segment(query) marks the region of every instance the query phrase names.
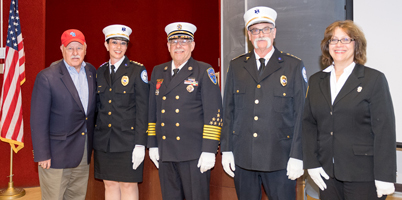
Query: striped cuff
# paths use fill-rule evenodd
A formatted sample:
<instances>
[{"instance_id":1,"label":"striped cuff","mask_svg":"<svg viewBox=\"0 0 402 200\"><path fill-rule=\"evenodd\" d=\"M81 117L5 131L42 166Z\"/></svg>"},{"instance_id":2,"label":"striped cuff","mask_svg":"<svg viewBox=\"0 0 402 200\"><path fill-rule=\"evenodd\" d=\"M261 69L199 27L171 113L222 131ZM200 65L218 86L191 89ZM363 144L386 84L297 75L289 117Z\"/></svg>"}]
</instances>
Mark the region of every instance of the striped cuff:
<instances>
[{"instance_id":1,"label":"striped cuff","mask_svg":"<svg viewBox=\"0 0 402 200\"><path fill-rule=\"evenodd\" d=\"M204 125L203 132L203 139L207 139L220 141L221 129L221 127L217 126L208 125Z\"/></svg>"},{"instance_id":2,"label":"striped cuff","mask_svg":"<svg viewBox=\"0 0 402 200\"><path fill-rule=\"evenodd\" d=\"M155 128L156 124L157 123L148 123L148 128L147 133L148 131L148 136L156 136Z\"/></svg>"}]
</instances>

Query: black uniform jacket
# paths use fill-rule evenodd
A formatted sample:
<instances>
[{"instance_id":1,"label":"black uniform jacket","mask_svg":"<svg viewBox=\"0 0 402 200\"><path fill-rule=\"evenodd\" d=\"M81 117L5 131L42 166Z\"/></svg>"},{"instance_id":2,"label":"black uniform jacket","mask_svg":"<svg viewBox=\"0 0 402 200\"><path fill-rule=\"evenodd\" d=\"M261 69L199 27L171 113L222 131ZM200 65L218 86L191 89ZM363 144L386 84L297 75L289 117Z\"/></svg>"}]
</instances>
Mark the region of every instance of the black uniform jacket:
<instances>
[{"instance_id":1,"label":"black uniform jacket","mask_svg":"<svg viewBox=\"0 0 402 200\"><path fill-rule=\"evenodd\" d=\"M395 121L393 107L387 81L382 72L357 64L337 96L332 106L331 101L330 74L322 71L311 76L309 82L309 90L307 95L303 120L303 135L304 169L322 167L328 175L342 181L368 181L379 180L389 182L396 182L396 152Z\"/></svg>"},{"instance_id":2,"label":"black uniform jacket","mask_svg":"<svg viewBox=\"0 0 402 200\"><path fill-rule=\"evenodd\" d=\"M219 86L216 81L214 70L209 64L197 61L191 57L176 76L172 77L171 61L154 67L151 78L150 86L149 109L148 147L159 147L160 161L168 161L177 162L198 159L202 152L216 152L220 138L222 119L222 100Z\"/></svg>"},{"instance_id":3,"label":"black uniform jacket","mask_svg":"<svg viewBox=\"0 0 402 200\"><path fill-rule=\"evenodd\" d=\"M228 70L224 96L224 123L222 131L221 151L233 151L235 159L235 164L245 169L263 171L272 171L285 169L290 157L302 160L301 125L304 101L307 87L307 79L303 78L304 66L301 60L289 54L283 53L275 49L274 52L261 76L258 75L256 61L254 51L239 57L231 61Z\"/></svg>"},{"instance_id":4,"label":"black uniform jacket","mask_svg":"<svg viewBox=\"0 0 402 200\"><path fill-rule=\"evenodd\" d=\"M149 85L146 70L144 66L125 57L115 74L114 82L112 84L110 78L109 63L103 64L97 71L97 88L98 96L97 112L98 110L94 139L94 149L106 152L116 152L133 151L135 144L146 145L147 137L146 131L147 127Z\"/></svg>"},{"instance_id":5,"label":"black uniform jacket","mask_svg":"<svg viewBox=\"0 0 402 200\"><path fill-rule=\"evenodd\" d=\"M86 62L85 70L88 82L88 105L86 114L77 90L63 61L60 62L56 62L49 67L43 70L37 75L32 94L31 105L31 132L34 154L34 161L37 162L51 159L51 168L72 168L77 167L80 163L84 153L85 139L87 135L87 162L90 163L92 150L92 141L94 129L96 101L96 86L95 77L96 71L95 67Z\"/></svg>"}]
</instances>

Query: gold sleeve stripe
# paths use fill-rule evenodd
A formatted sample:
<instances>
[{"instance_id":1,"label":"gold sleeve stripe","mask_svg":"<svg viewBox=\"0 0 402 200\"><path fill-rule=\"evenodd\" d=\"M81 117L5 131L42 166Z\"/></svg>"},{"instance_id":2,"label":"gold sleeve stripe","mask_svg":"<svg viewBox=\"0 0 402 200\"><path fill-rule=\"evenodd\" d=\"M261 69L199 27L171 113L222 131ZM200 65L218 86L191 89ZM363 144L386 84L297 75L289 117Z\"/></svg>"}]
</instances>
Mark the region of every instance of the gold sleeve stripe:
<instances>
[{"instance_id":1,"label":"gold sleeve stripe","mask_svg":"<svg viewBox=\"0 0 402 200\"><path fill-rule=\"evenodd\" d=\"M205 124L204 127L204 129L218 129L220 132L221 128L221 127L218 126L208 125Z\"/></svg>"},{"instance_id":2,"label":"gold sleeve stripe","mask_svg":"<svg viewBox=\"0 0 402 200\"><path fill-rule=\"evenodd\" d=\"M212 131L214 132L204 130L203 133L203 135L210 134L217 135L221 135L221 132Z\"/></svg>"},{"instance_id":3,"label":"gold sleeve stripe","mask_svg":"<svg viewBox=\"0 0 402 200\"><path fill-rule=\"evenodd\" d=\"M218 137L213 137L203 136L203 139L207 139L220 141L220 138Z\"/></svg>"},{"instance_id":4,"label":"gold sleeve stripe","mask_svg":"<svg viewBox=\"0 0 402 200\"><path fill-rule=\"evenodd\" d=\"M157 123L148 123L148 136L156 136L155 128L156 124Z\"/></svg>"}]
</instances>

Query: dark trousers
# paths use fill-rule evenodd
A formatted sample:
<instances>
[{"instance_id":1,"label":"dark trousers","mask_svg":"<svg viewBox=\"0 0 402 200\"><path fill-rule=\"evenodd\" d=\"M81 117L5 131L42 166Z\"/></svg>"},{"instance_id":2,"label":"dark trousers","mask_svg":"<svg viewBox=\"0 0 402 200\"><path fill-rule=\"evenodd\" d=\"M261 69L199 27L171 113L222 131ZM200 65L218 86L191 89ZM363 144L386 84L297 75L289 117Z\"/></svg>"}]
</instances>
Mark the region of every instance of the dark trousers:
<instances>
[{"instance_id":1,"label":"dark trousers","mask_svg":"<svg viewBox=\"0 0 402 200\"><path fill-rule=\"evenodd\" d=\"M236 166L235 174L234 179L236 191L239 200L261 200L262 194L261 188L261 184L262 184L267 195L269 200L296 200L296 181L289 180L286 174L286 169L282 170L269 172L248 170L242 168L238 166Z\"/></svg>"},{"instance_id":2,"label":"dark trousers","mask_svg":"<svg viewBox=\"0 0 402 200\"><path fill-rule=\"evenodd\" d=\"M323 179L328 188L323 191L320 190L320 196L321 200L378 200L380 199L385 200L386 196L379 198L377 196L376 189L374 181L366 182L352 182L340 181L335 178L331 178L328 180Z\"/></svg>"},{"instance_id":3,"label":"dark trousers","mask_svg":"<svg viewBox=\"0 0 402 200\"><path fill-rule=\"evenodd\" d=\"M197 166L198 160L190 160L192 161L178 162L159 162L159 175L162 193L162 198L165 200L209 200L209 192L210 174L210 170L206 171L208 172L201 173L199 168Z\"/></svg>"}]
</instances>

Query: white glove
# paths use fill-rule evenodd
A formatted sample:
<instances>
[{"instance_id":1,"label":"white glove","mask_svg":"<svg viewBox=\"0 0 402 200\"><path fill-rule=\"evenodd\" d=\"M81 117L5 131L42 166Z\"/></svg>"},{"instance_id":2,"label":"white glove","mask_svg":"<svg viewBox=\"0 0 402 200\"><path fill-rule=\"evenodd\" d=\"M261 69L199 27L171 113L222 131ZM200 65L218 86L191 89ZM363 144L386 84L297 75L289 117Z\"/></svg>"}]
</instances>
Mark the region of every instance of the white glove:
<instances>
[{"instance_id":1,"label":"white glove","mask_svg":"<svg viewBox=\"0 0 402 200\"><path fill-rule=\"evenodd\" d=\"M288 179L293 180L295 180L304 174L303 163L303 161L298 159L293 158L289 158L289 160L287 164L287 173Z\"/></svg>"},{"instance_id":2,"label":"white glove","mask_svg":"<svg viewBox=\"0 0 402 200\"><path fill-rule=\"evenodd\" d=\"M200 172L202 173L207 171L214 167L215 163L215 153L206 152L202 152L201 156L200 157L198 162L197 167L200 168Z\"/></svg>"},{"instance_id":3,"label":"white glove","mask_svg":"<svg viewBox=\"0 0 402 200\"><path fill-rule=\"evenodd\" d=\"M159 168L159 154L158 147L152 147L150 148L149 149L149 156L152 161L156 167L157 168Z\"/></svg>"},{"instance_id":4,"label":"white glove","mask_svg":"<svg viewBox=\"0 0 402 200\"><path fill-rule=\"evenodd\" d=\"M222 165L224 170L229 176L234 177L235 165L234 156L232 152L230 151L226 152L222 152Z\"/></svg>"},{"instance_id":5,"label":"white glove","mask_svg":"<svg viewBox=\"0 0 402 200\"><path fill-rule=\"evenodd\" d=\"M136 145L133 150L132 154L132 158L133 168L135 171L142 162L143 162L145 155L145 146L143 145Z\"/></svg>"},{"instance_id":6,"label":"white glove","mask_svg":"<svg viewBox=\"0 0 402 200\"><path fill-rule=\"evenodd\" d=\"M381 181L377 180L375 180L375 184L378 198L380 198L384 195L389 195L395 192L395 188L394 183Z\"/></svg>"},{"instance_id":7,"label":"white glove","mask_svg":"<svg viewBox=\"0 0 402 200\"><path fill-rule=\"evenodd\" d=\"M329 178L329 177L325 171L324 171L322 167L319 167L310 169L307 170L310 176L315 183L322 191L328 187L326 185L322 178L323 176L327 181Z\"/></svg>"}]
</instances>

